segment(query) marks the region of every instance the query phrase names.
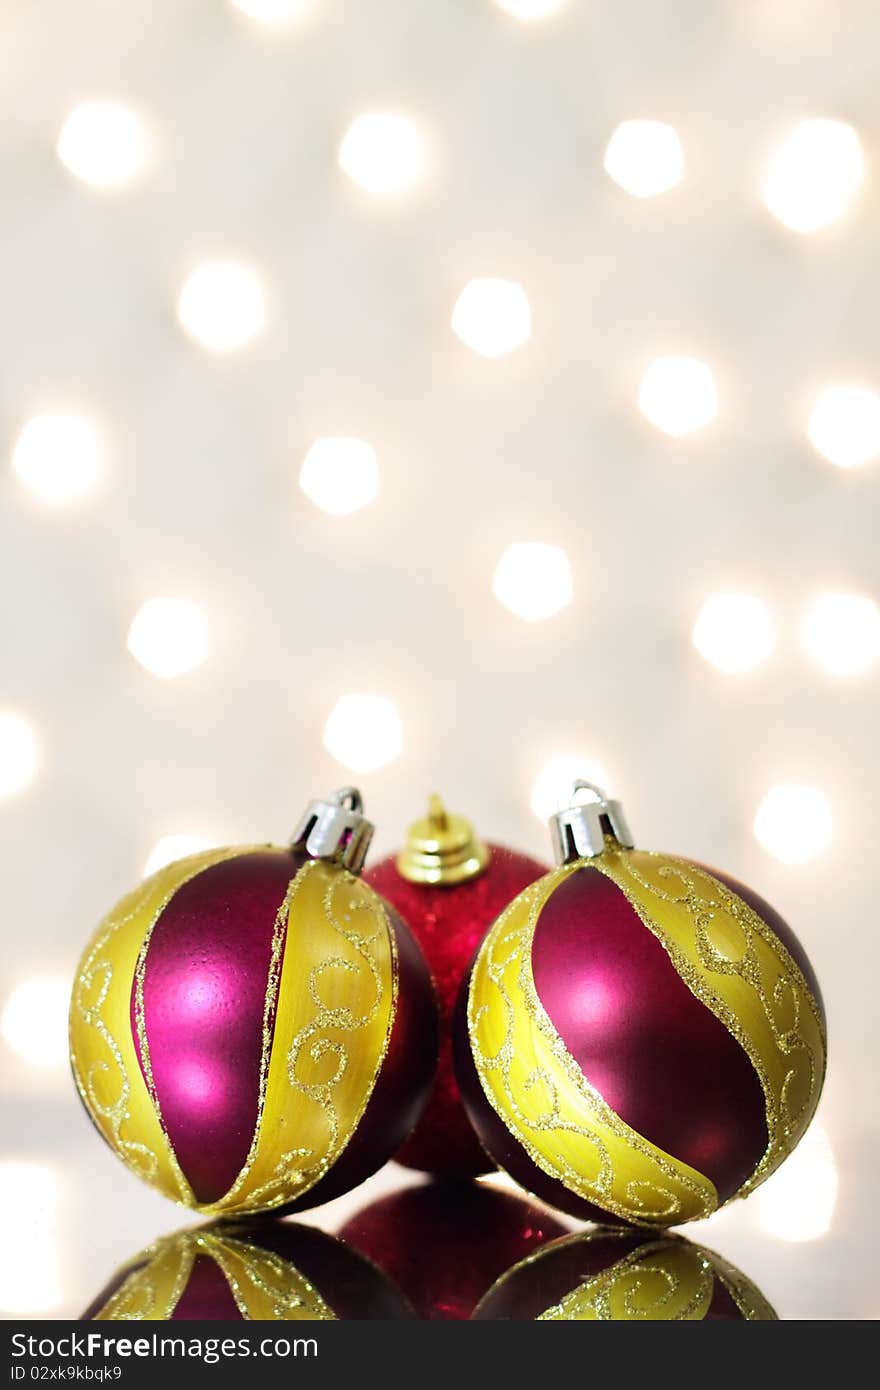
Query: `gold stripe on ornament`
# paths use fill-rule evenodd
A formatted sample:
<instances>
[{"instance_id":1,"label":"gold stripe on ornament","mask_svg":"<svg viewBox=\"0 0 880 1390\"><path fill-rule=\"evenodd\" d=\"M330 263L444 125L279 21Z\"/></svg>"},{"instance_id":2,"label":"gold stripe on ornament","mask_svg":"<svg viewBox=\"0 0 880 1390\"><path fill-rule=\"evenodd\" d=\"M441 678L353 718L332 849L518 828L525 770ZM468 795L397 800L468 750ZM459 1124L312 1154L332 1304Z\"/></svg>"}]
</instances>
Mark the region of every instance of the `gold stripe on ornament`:
<instances>
[{"instance_id":1,"label":"gold stripe on ornament","mask_svg":"<svg viewBox=\"0 0 880 1390\"><path fill-rule=\"evenodd\" d=\"M250 1154L232 1186L219 1201L199 1208L210 1214L240 1214L283 1206L308 1192L326 1174L349 1143L366 1108L386 1053L396 1010L398 980L396 943L379 896L349 872L317 860L301 868L288 893L286 936L272 1036L263 1035L268 1063L260 1083L260 1118ZM269 990L276 988L270 975Z\"/></svg>"},{"instance_id":2,"label":"gold stripe on ornament","mask_svg":"<svg viewBox=\"0 0 880 1390\"><path fill-rule=\"evenodd\" d=\"M137 1257L133 1263L137 1264L142 1260L147 1261L141 1267L135 1268L96 1314L94 1320L170 1320L189 1279L197 1252L195 1246L176 1237L161 1239Z\"/></svg>"},{"instance_id":3,"label":"gold stripe on ornament","mask_svg":"<svg viewBox=\"0 0 880 1390\"><path fill-rule=\"evenodd\" d=\"M591 1277L538 1316L538 1320L612 1320L616 1321L647 1320L683 1321L705 1319L714 1296L714 1275L712 1266L701 1248L684 1241L659 1240L645 1245L627 1255L607 1269ZM583 1237L573 1236L572 1241L578 1242Z\"/></svg>"},{"instance_id":4,"label":"gold stripe on ornament","mask_svg":"<svg viewBox=\"0 0 880 1390\"><path fill-rule=\"evenodd\" d=\"M200 1251L210 1256L221 1269L242 1317L248 1320L335 1320L335 1315L314 1287L294 1265L277 1254L245 1240L215 1233L195 1233Z\"/></svg>"},{"instance_id":5,"label":"gold stripe on ornament","mask_svg":"<svg viewBox=\"0 0 880 1390\"><path fill-rule=\"evenodd\" d=\"M558 886L584 865L582 861L553 870L518 896L490 929L473 968L468 999L468 1027L474 1064L488 1101L537 1166L576 1195L625 1220L644 1225L667 1225L707 1216L718 1206L718 1193L708 1178L659 1148L627 1125L588 1081L559 1036L537 996L531 965L532 943L539 912Z\"/></svg>"},{"instance_id":6,"label":"gold stripe on ornament","mask_svg":"<svg viewBox=\"0 0 880 1390\"><path fill-rule=\"evenodd\" d=\"M95 1316L96 1320L170 1320L188 1282L197 1258L201 1254L213 1260L221 1270L241 1316L247 1320L332 1320L336 1317L306 1277L289 1261L237 1235L232 1227L231 1233L200 1230L184 1231L156 1241L131 1263L136 1266Z\"/></svg>"},{"instance_id":7,"label":"gold stripe on ornament","mask_svg":"<svg viewBox=\"0 0 880 1390\"><path fill-rule=\"evenodd\" d=\"M817 1004L799 967L767 923L728 887L697 866L664 854L620 849L609 841L604 853L588 862L618 886L642 921L663 946L678 973L694 995L725 1025L750 1058L764 1091L768 1144L754 1172L734 1195L745 1196L772 1173L796 1146L815 1112L824 1077L826 1055L825 1032Z\"/></svg>"},{"instance_id":8,"label":"gold stripe on ornament","mask_svg":"<svg viewBox=\"0 0 880 1390\"><path fill-rule=\"evenodd\" d=\"M173 1199L192 1207L196 1202L164 1131L152 1081L143 1020L143 974L145 949L157 920L178 889L209 867L247 852L248 848L206 851L165 866L122 899L101 922L79 964L73 987L69 1023L71 1065L78 1090L95 1124L113 1148L135 1173ZM131 1025L131 991L136 979L136 1026L149 1084L143 1078Z\"/></svg>"}]
</instances>

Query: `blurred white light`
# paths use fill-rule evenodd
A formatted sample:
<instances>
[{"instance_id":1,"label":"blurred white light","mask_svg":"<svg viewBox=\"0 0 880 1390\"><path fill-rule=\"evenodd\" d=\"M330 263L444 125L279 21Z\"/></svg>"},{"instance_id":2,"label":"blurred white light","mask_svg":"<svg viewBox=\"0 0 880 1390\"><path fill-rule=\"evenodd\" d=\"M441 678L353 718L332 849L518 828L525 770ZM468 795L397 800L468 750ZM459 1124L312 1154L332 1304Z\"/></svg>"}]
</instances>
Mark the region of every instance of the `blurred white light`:
<instances>
[{"instance_id":1,"label":"blurred white light","mask_svg":"<svg viewBox=\"0 0 880 1390\"><path fill-rule=\"evenodd\" d=\"M852 127L840 121L825 119L809 119L798 124L775 150L767 169L764 186L765 201L772 214L790 229L799 233L809 233L833 223L845 212L862 180L864 163L859 137Z\"/></svg>"},{"instance_id":2,"label":"blurred white light","mask_svg":"<svg viewBox=\"0 0 880 1390\"><path fill-rule=\"evenodd\" d=\"M670 356L656 359L648 368L643 377L638 394L638 406L644 416L658 429L675 438L686 435L706 425L716 416L718 407L716 385L710 369L705 363L688 357Z\"/></svg>"},{"instance_id":3,"label":"blurred white light","mask_svg":"<svg viewBox=\"0 0 880 1390\"><path fill-rule=\"evenodd\" d=\"M841 468L862 466L880 454L880 393L861 387L840 385L827 388L820 393L810 414L808 426L808 435L816 450L830 462Z\"/></svg>"},{"instance_id":4,"label":"blurred white light","mask_svg":"<svg viewBox=\"0 0 880 1390\"><path fill-rule=\"evenodd\" d=\"M0 798L11 796L23 790L34 778L38 764L38 747L36 735L30 723L21 716L7 712L0 712Z\"/></svg>"},{"instance_id":5,"label":"blurred white light","mask_svg":"<svg viewBox=\"0 0 880 1390\"><path fill-rule=\"evenodd\" d=\"M311 0L229 0L233 7L258 22L269 24L282 24L298 17L305 12Z\"/></svg>"},{"instance_id":6,"label":"blurred white light","mask_svg":"<svg viewBox=\"0 0 880 1390\"><path fill-rule=\"evenodd\" d=\"M490 358L499 357L523 345L531 336L531 311L526 292L520 284L502 279L473 279L464 288L458 298L452 316L452 328L461 341L475 352Z\"/></svg>"},{"instance_id":7,"label":"blurred white light","mask_svg":"<svg viewBox=\"0 0 880 1390\"><path fill-rule=\"evenodd\" d=\"M21 480L35 493L51 505L61 505L73 502L93 486L99 474L100 449L96 433L89 421L79 415L62 413L48 413L35 416L24 425L14 447L13 468Z\"/></svg>"},{"instance_id":8,"label":"blurred white light","mask_svg":"<svg viewBox=\"0 0 880 1390\"><path fill-rule=\"evenodd\" d=\"M210 351L218 353L233 351L253 341L264 329L267 315L264 291L260 278L252 268L242 263L218 260L205 262L197 266L186 279L179 296L177 310L180 324L198 343Z\"/></svg>"},{"instance_id":9,"label":"blurred white light","mask_svg":"<svg viewBox=\"0 0 880 1390\"><path fill-rule=\"evenodd\" d=\"M162 837L156 842L145 863L143 873L145 878L176 861L217 847L215 840L203 836L191 834L170 834Z\"/></svg>"},{"instance_id":10,"label":"blurred white light","mask_svg":"<svg viewBox=\"0 0 880 1390\"><path fill-rule=\"evenodd\" d=\"M539 542L523 542L509 545L499 560L494 573L492 588L497 599L511 612L522 619L529 622L543 620L555 614L572 601L573 592L572 577L567 554L560 547Z\"/></svg>"},{"instance_id":11,"label":"blurred white light","mask_svg":"<svg viewBox=\"0 0 880 1390\"><path fill-rule=\"evenodd\" d=\"M494 0L498 6L513 17L524 22L540 21L557 13L567 4L567 0Z\"/></svg>"},{"instance_id":12,"label":"blurred white light","mask_svg":"<svg viewBox=\"0 0 880 1390\"><path fill-rule=\"evenodd\" d=\"M788 1242L803 1242L821 1238L831 1228L839 1184L838 1174L829 1137L820 1123L814 1121L796 1149L781 1168L754 1192L749 1201L749 1209L758 1226L771 1235Z\"/></svg>"},{"instance_id":13,"label":"blurred white light","mask_svg":"<svg viewBox=\"0 0 880 1390\"><path fill-rule=\"evenodd\" d=\"M0 1031L6 1043L24 1060L37 1067L51 1067L65 1064L68 1057L68 1013L70 994L70 982L62 976L39 975L22 981L8 998L0 1016Z\"/></svg>"},{"instance_id":14,"label":"blurred white light","mask_svg":"<svg viewBox=\"0 0 880 1390\"><path fill-rule=\"evenodd\" d=\"M680 139L673 126L653 120L629 120L618 125L611 137L605 153L604 168L611 178L625 191L638 198L650 198L667 191L680 182L684 174L684 154Z\"/></svg>"},{"instance_id":15,"label":"blurred white light","mask_svg":"<svg viewBox=\"0 0 880 1390\"><path fill-rule=\"evenodd\" d=\"M405 116L385 113L370 113L357 116L346 132L339 149L339 165L349 177L371 194L385 196L402 193L416 183L423 171L424 161L422 142L415 125Z\"/></svg>"},{"instance_id":16,"label":"blurred white light","mask_svg":"<svg viewBox=\"0 0 880 1390\"><path fill-rule=\"evenodd\" d=\"M127 107L117 102L95 101L81 104L74 108L64 122L58 138L57 152L60 159L70 172L87 184L102 190L114 190L130 183L145 165L149 150L149 140L145 129L137 115Z\"/></svg>"},{"instance_id":17,"label":"blurred white light","mask_svg":"<svg viewBox=\"0 0 880 1390\"><path fill-rule=\"evenodd\" d=\"M59 1183L55 1170L47 1165L29 1160L3 1157L0 1161L0 1190L7 1193L15 1193L15 1202L7 1202L5 1217L18 1229L35 1226L47 1227L59 1204Z\"/></svg>"},{"instance_id":18,"label":"blurred white light","mask_svg":"<svg viewBox=\"0 0 880 1390\"><path fill-rule=\"evenodd\" d=\"M333 708L326 722L323 735L324 746L336 760L354 772L363 773L375 771L400 755L403 747L403 732L400 717L395 704L385 697L367 694L349 694L340 698Z\"/></svg>"},{"instance_id":19,"label":"blurred white light","mask_svg":"<svg viewBox=\"0 0 880 1390\"><path fill-rule=\"evenodd\" d=\"M697 651L711 664L723 672L733 674L749 670L767 659L773 650L774 641L772 620L766 604L756 597L740 594L718 594L709 598L702 607L694 624L692 640Z\"/></svg>"},{"instance_id":20,"label":"blurred white light","mask_svg":"<svg viewBox=\"0 0 880 1390\"><path fill-rule=\"evenodd\" d=\"M307 452L300 471L299 484L306 496L318 507L331 515L340 516L352 513L367 505L379 495L380 487L379 471L375 450L367 443L358 439L329 437L316 440Z\"/></svg>"},{"instance_id":21,"label":"blurred white light","mask_svg":"<svg viewBox=\"0 0 880 1390\"><path fill-rule=\"evenodd\" d=\"M801 639L805 650L814 662L835 677L859 676L876 664L880 655L880 611L875 601L867 596L849 593L828 593L816 597L807 608L801 624Z\"/></svg>"},{"instance_id":22,"label":"blurred white light","mask_svg":"<svg viewBox=\"0 0 880 1390\"><path fill-rule=\"evenodd\" d=\"M816 788L796 785L780 785L770 789L761 801L754 819L754 835L767 851L785 864L798 865L816 857L828 848L832 839L832 819L829 803L824 793Z\"/></svg>"},{"instance_id":23,"label":"blurred white light","mask_svg":"<svg viewBox=\"0 0 880 1390\"><path fill-rule=\"evenodd\" d=\"M17 1247L8 1231L9 1240L0 1259L0 1311L13 1316L24 1316L47 1312L57 1307L62 1301L60 1269L60 1254L57 1241L49 1235L26 1233Z\"/></svg>"},{"instance_id":24,"label":"blurred white light","mask_svg":"<svg viewBox=\"0 0 880 1390\"><path fill-rule=\"evenodd\" d=\"M611 795L612 790L605 771L597 762L572 754L564 754L553 757L544 765L533 782L530 795L530 807L538 819L544 823L556 812L572 804L572 788L575 781L581 779L592 783Z\"/></svg>"},{"instance_id":25,"label":"blurred white light","mask_svg":"<svg viewBox=\"0 0 880 1390\"><path fill-rule=\"evenodd\" d=\"M205 660L208 649L208 626L202 610L190 600L158 597L146 601L139 609L130 627L127 642L128 650L142 666L156 676L163 678L172 678L192 671Z\"/></svg>"},{"instance_id":26,"label":"blurred white light","mask_svg":"<svg viewBox=\"0 0 880 1390\"><path fill-rule=\"evenodd\" d=\"M14 1197L7 1203L4 1218L4 1238L0 1251L0 1310L11 1315L26 1315L45 1312L56 1307L62 1301L60 1253L55 1230L60 1199L60 1190L56 1172L46 1165L19 1159L2 1159L0 1163L0 1188Z\"/></svg>"}]
</instances>

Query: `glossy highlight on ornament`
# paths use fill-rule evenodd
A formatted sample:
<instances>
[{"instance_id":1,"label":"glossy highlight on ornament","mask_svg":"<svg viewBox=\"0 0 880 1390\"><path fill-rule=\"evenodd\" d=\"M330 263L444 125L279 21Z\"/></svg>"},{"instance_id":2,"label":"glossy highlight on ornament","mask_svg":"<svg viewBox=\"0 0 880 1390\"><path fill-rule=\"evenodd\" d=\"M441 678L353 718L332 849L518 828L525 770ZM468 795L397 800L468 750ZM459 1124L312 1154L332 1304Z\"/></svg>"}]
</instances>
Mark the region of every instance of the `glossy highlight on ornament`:
<instances>
[{"instance_id":1,"label":"glossy highlight on ornament","mask_svg":"<svg viewBox=\"0 0 880 1390\"><path fill-rule=\"evenodd\" d=\"M590 801L579 800L551 821L558 867L519 896L494 924L476 958L459 1000L455 1038L457 1074L465 1104L482 1143L509 1174L538 1197L578 1216L661 1227L707 1216L726 1201L746 1194L773 1172L798 1143L816 1109L825 1069L825 1025L819 989L808 960L787 925L763 899L732 879L688 860L636 850L619 805L585 784Z\"/></svg>"},{"instance_id":2,"label":"glossy highlight on ornament","mask_svg":"<svg viewBox=\"0 0 880 1390\"><path fill-rule=\"evenodd\" d=\"M601 1227L553 1241L509 1269L484 1296L473 1314L474 1320L536 1320L559 1321L602 1320L627 1321L667 1320L672 1321L701 1320L717 1321L777 1320L777 1314L754 1284L721 1256L681 1237L648 1235L625 1228Z\"/></svg>"},{"instance_id":3,"label":"glossy highlight on ornament","mask_svg":"<svg viewBox=\"0 0 880 1390\"><path fill-rule=\"evenodd\" d=\"M434 980L440 1011L440 1044L437 1073L423 1117L394 1158L404 1165L448 1179L473 1177L491 1170L493 1163L479 1143L463 1109L454 1069L451 1041L452 1020L460 982L491 923L519 892L544 874L546 868L536 860L499 845L482 842L469 819L448 811L439 796L430 797L427 815L411 823L403 849L367 869L363 878L400 914L424 952Z\"/></svg>"},{"instance_id":4,"label":"glossy highlight on ornament","mask_svg":"<svg viewBox=\"0 0 880 1390\"><path fill-rule=\"evenodd\" d=\"M413 1310L393 1283L372 1263L345 1244L320 1231L288 1221L248 1220L219 1222L160 1238L120 1267L82 1315L81 1321L145 1320L204 1321L275 1320L397 1320L414 1318Z\"/></svg>"},{"instance_id":5,"label":"glossy highlight on ornament","mask_svg":"<svg viewBox=\"0 0 880 1390\"><path fill-rule=\"evenodd\" d=\"M413 939L394 911L357 877L373 829L363 816L359 793L348 787L326 801L311 802L289 848L262 847L210 850L164 867L121 901L101 924L79 963L72 996L70 1019L71 1061L80 1096L99 1132L134 1172L169 1197L207 1214L234 1215L317 1205L352 1188L385 1162L414 1126L432 1078L437 1046L436 1011L427 967Z\"/></svg>"}]
</instances>

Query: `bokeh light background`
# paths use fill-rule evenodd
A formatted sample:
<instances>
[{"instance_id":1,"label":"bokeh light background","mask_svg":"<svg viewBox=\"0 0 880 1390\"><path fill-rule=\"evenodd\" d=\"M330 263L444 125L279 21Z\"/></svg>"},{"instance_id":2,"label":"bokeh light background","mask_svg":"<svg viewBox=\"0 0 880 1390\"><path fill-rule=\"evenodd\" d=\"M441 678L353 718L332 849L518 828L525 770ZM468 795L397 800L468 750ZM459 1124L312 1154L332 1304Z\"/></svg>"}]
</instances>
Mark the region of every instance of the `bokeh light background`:
<instances>
[{"instance_id":1,"label":"bokeh light background","mask_svg":"<svg viewBox=\"0 0 880 1390\"><path fill-rule=\"evenodd\" d=\"M0 446L2 473L0 741L2 1100L0 1303L5 1314L77 1314L119 1261L186 1218L132 1179L91 1132L66 1073L66 982L97 917L153 863L203 843L285 839L306 800L358 775L384 853L436 788L492 837L547 855L541 822L575 770L601 775L625 802L639 842L714 862L756 886L794 923L817 967L829 1005L832 1061L819 1119L796 1157L759 1193L693 1231L742 1267L786 1317L875 1317L878 943L875 918L880 450L880 288L876 268L880 185L879 12L871 0L306 0L301 4L184 0L8 0L0 12ZM314 1218L328 1227L405 1175L393 1168Z\"/></svg>"}]
</instances>

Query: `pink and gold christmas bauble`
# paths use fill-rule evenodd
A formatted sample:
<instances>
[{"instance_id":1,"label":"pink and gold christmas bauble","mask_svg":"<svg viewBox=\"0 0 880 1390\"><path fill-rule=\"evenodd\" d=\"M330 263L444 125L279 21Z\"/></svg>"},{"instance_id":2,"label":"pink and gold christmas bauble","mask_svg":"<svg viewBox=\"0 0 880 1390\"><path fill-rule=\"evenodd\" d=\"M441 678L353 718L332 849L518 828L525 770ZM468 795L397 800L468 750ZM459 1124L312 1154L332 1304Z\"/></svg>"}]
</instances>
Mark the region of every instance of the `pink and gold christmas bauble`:
<instances>
[{"instance_id":1,"label":"pink and gold christmas bauble","mask_svg":"<svg viewBox=\"0 0 880 1390\"><path fill-rule=\"evenodd\" d=\"M122 1265L82 1315L82 1320L114 1321L363 1320L396 1320L415 1316L407 1301L382 1272L343 1243L317 1230L289 1221L251 1220L220 1222L163 1237Z\"/></svg>"},{"instance_id":2,"label":"pink and gold christmas bauble","mask_svg":"<svg viewBox=\"0 0 880 1390\"><path fill-rule=\"evenodd\" d=\"M552 1321L607 1320L634 1321L659 1320L708 1320L713 1321L776 1320L776 1313L755 1285L721 1256L678 1236L638 1233L629 1228L598 1228L550 1242L506 1272L483 1298L472 1316L477 1320L543 1320Z\"/></svg>"},{"instance_id":3,"label":"pink and gold christmas bauble","mask_svg":"<svg viewBox=\"0 0 880 1390\"><path fill-rule=\"evenodd\" d=\"M799 1142L816 1108L825 1070L825 1024L819 989L809 962L791 930L765 901L732 878L683 859L635 850L618 805L591 788L597 800L574 806L551 821L560 866L522 893L492 927L474 963L461 997L455 1041L459 1082L470 1116L484 1145L512 1176L542 1199L576 1215L662 1227L704 1217L735 1196L745 1196L772 1173Z\"/></svg>"},{"instance_id":4,"label":"pink and gold christmas bauble","mask_svg":"<svg viewBox=\"0 0 880 1390\"><path fill-rule=\"evenodd\" d=\"M382 1164L412 1129L432 1079L437 1045L436 1008L427 968L416 943L393 910L356 876L372 829L361 814L359 795L348 788L328 802L312 802L292 846L224 849L202 853L162 868L121 901L97 929L78 966L71 1000L70 1035L73 1072L83 1103L100 1133L132 1171L166 1195L200 1212L225 1216L317 1205L355 1186Z\"/></svg>"},{"instance_id":5,"label":"pink and gold christmas bauble","mask_svg":"<svg viewBox=\"0 0 880 1390\"><path fill-rule=\"evenodd\" d=\"M426 956L438 996L441 1034L437 1073L425 1110L414 1131L395 1156L399 1163L446 1178L468 1178L488 1171L494 1166L479 1143L463 1109L454 1070L451 1042L452 1019L460 982L487 929L513 897L546 872L545 865L503 846L481 843L468 819L447 812L438 797L431 797L428 816L412 824L404 849L367 869L363 877L400 913Z\"/></svg>"}]
</instances>

